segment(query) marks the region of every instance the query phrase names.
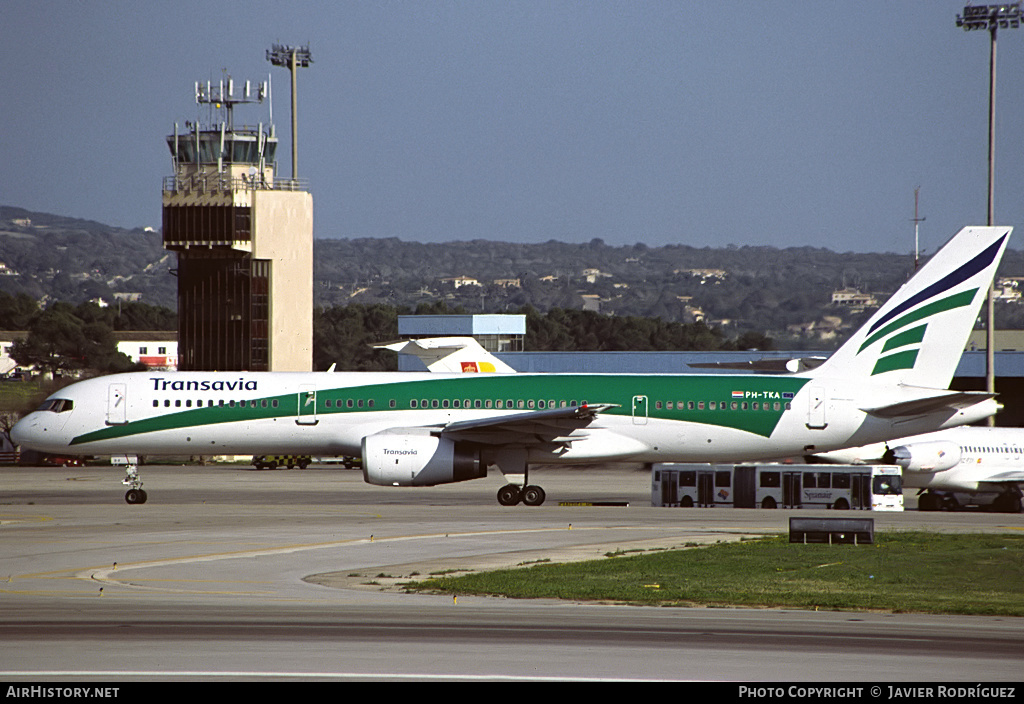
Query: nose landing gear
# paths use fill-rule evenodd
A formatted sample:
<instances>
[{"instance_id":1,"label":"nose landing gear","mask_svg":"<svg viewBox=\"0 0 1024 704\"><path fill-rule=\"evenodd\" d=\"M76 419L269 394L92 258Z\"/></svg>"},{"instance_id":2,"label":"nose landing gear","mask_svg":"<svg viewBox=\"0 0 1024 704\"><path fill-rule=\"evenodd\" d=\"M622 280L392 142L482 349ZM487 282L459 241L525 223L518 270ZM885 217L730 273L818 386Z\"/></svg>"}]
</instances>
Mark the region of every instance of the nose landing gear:
<instances>
[{"instance_id":1,"label":"nose landing gear","mask_svg":"<svg viewBox=\"0 0 1024 704\"><path fill-rule=\"evenodd\" d=\"M143 482L139 476L136 464L132 463L127 465L126 470L126 477L121 483L130 487L125 495L125 501L129 504L141 504L146 503L148 496L147 492L142 489Z\"/></svg>"}]
</instances>

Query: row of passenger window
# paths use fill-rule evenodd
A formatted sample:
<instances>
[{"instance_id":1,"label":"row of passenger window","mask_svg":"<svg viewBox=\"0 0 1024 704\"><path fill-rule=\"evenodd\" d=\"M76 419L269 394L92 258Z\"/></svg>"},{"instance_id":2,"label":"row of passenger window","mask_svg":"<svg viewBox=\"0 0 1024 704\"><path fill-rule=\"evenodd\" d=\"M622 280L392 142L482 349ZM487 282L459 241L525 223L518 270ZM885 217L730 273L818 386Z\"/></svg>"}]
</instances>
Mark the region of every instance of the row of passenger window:
<instances>
[{"instance_id":1,"label":"row of passenger window","mask_svg":"<svg viewBox=\"0 0 1024 704\"><path fill-rule=\"evenodd\" d=\"M659 411L664 408L668 410L737 410L770 411L791 410L791 402L753 402L723 401L719 402L713 401L680 401L676 402L670 401L656 401L655 406Z\"/></svg>"},{"instance_id":2,"label":"row of passenger window","mask_svg":"<svg viewBox=\"0 0 1024 704\"><path fill-rule=\"evenodd\" d=\"M413 399L408 403L411 409L424 408L526 409L524 410L563 408L587 405L587 401L567 400L503 399ZM657 401L654 406L659 410L749 410L778 411L791 409L791 402L745 402L685 401L671 402ZM165 399L161 401L155 398L152 403L153 407L197 408L219 406L249 408L278 408L278 399L240 400L220 400ZM374 399L351 399L327 399L323 401L325 408L375 408ZM392 398L389 402L389 408L397 408L397 402Z\"/></svg>"},{"instance_id":3,"label":"row of passenger window","mask_svg":"<svg viewBox=\"0 0 1024 704\"><path fill-rule=\"evenodd\" d=\"M576 400L567 401L524 399L515 400L511 399L474 399L411 399L410 408L446 408L524 409L528 410L535 409L548 409L574 407L587 404L586 400L580 402Z\"/></svg>"},{"instance_id":4,"label":"row of passenger window","mask_svg":"<svg viewBox=\"0 0 1024 704\"><path fill-rule=\"evenodd\" d=\"M172 399L164 399L161 405L160 399L154 399L152 403L154 408L162 406L166 408L172 407L181 408L181 407L190 408L194 407L198 408L220 406L218 407L265 408L277 408L280 402L276 399L242 400L228 400L220 399L216 400L212 399L207 400L199 399L194 401L191 399L175 399L172 403Z\"/></svg>"}]
</instances>

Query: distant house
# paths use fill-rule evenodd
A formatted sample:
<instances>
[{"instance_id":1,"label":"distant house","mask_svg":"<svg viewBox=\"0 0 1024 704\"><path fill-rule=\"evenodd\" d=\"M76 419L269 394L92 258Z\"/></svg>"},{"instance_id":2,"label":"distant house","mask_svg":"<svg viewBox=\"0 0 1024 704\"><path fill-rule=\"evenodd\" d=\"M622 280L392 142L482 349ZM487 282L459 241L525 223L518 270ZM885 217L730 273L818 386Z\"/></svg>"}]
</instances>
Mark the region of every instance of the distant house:
<instances>
[{"instance_id":1,"label":"distant house","mask_svg":"<svg viewBox=\"0 0 1024 704\"><path fill-rule=\"evenodd\" d=\"M867 307L874 307L878 305L877 300L872 294L867 293L863 293L855 289L841 289L833 292L831 302L834 305L863 309Z\"/></svg>"},{"instance_id":2,"label":"distant house","mask_svg":"<svg viewBox=\"0 0 1024 704\"><path fill-rule=\"evenodd\" d=\"M118 338L117 347L118 351L126 355L134 362L144 364L151 369L173 371L177 369L178 363L178 336L176 331L119 331L114 334Z\"/></svg>"},{"instance_id":3,"label":"distant house","mask_svg":"<svg viewBox=\"0 0 1024 704\"><path fill-rule=\"evenodd\" d=\"M482 286L477 279L463 276L454 277L444 278L441 280L442 284L452 284L457 289L466 286Z\"/></svg>"},{"instance_id":4,"label":"distant house","mask_svg":"<svg viewBox=\"0 0 1024 704\"><path fill-rule=\"evenodd\" d=\"M583 269L582 275L588 283L595 283L598 278L607 278L613 275L606 273L594 268Z\"/></svg>"},{"instance_id":5,"label":"distant house","mask_svg":"<svg viewBox=\"0 0 1024 704\"><path fill-rule=\"evenodd\" d=\"M7 376L19 366L9 354L10 347L16 342L25 340L28 335L28 331L0 331L0 377Z\"/></svg>"},{"instance_id":6,"label":"distant house","mask_svg":"<svg viewBox=\"0 0 1024 704\"><path fill-rule=\"evenodd\" d=\"M1022 294L1020 290L1020 283L1022 279L1019 277L1001 277L996 282L994 287L995 291L994 296L995 300L1010 303L1020 303L1022 300Z\"/></svg>"},{"instance_id":7,"label":"distant house","mask_svg":"<svg viewBox=\"0 0 1024 704\"><path fill-rule=\"evenodd\" d=\"M494 285L505 288L521 288L521 281L518 277L513 279L497 279L493 281Z\"/></svg>"},{"instance_id":8,"label":"distant house","mask_svg":"<svg viewBox=\"0 0 1024 704\"><path fill-rule=\"evenodd\" d=\"M674 274L684 274L694 278L699 278L702 284L711 281L714 283L719 283L727 277L727 271L722 269L699 268L697 269L674 270Z\"/></svg>"}]
</instances>

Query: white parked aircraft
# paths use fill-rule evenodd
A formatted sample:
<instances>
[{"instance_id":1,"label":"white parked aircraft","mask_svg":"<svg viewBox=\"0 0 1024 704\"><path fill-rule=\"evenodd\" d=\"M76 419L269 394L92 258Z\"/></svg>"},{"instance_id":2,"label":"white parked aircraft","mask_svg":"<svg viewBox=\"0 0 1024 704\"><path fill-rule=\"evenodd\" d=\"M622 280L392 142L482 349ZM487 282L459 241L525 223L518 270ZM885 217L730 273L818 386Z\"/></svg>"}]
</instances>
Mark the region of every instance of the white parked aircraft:
<instances>
[{"instance_id":1,"label":"white parked aircraft","mask_svg":"<svg viewBox=\"0 0 1024 704\"><path fill-rule=\"evenodd\" d=\"M249 454L362 455L364 479L371 484L402 486L434 485L483 477L495 465L509 482L497 492L499 503L538 505L544 501L544 490L528 482L530 465L619 461L644 462L739 462L822 452L970 423L991 416L998 406L989 393L952 391L947 388L1011 233L1010 227L967 227L948 242L828 360L815 369L784 376L683 374L508 374L229 372L142 372L94 378L61 389L14 427L12 435L19 444L43 452L86 455ZM129 467L127 502L146 500L133 466Z\"/></svg>"},{"instance_id":2,"label":"white parked aircraft","mask_svg":"<svg viewBox=\"0 0 1024 704\"><path fill-rule=\"evenodd\" d=\"M436 373L515 373L514 369L500 360L484 348L474 337L433 337L377 344L373 348L388 349L399 353L417 356L430 371Z\"/></svg>"},{"instance_id":3,"label":"white parked aircraft","mask_svg":"<svg viewBox=\"0 0 1024 704\"><path fill-rule=\"evenodd\" d=\"M986 505L997 511L1019 513L1022 506L1021 486L1024 482L1024 428L958 427L936 432L822 454L817 458L839 463L896 464L903 468L903 484L905 488L919 489L918 505L920 510L956 509L965 504Z\"/></svg>"}]
</instances>

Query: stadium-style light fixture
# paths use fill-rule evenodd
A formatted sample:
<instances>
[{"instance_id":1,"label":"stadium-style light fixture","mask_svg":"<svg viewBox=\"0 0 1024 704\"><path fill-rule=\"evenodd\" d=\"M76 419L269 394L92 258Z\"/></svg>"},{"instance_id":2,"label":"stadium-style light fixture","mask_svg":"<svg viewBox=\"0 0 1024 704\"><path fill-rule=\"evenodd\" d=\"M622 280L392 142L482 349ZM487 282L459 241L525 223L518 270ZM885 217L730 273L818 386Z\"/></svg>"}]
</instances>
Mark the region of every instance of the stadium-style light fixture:
<instances>
[{"instance_id":1,"label":"stadium-style light fixture","mask_svg":"<svg viewBox=\"0 0 1024 704\"><path fill-rule=\"evenodd\" d=\"M297 69L301 67L307 67L313 62L308 46L297 47L275 44L266 53L266 57L273 65L287 67L290 71L291 76L292 150L292 176L293 182L297 177Z\"/></svg>"},{"instance_id":2,"label":"stadium-style light fixture","mask_svg":"<svg viewBox=\"0 0 1024 704\"><path fill-rule=\"evenodd\" d=\"M990 52L989 139L988 214L987 225L994 225L995 96L996 84L996 50L998 29L1020 28L1021 18L1021 2L992 5L968 5L964 7L963 14L957 16L957 26L967 31L988 29L991 37ZM995 393L994 356L994 280L989 289L987 303L986 336L986 385L988 393ZM996 424L994 418L989 418L989 426Z\"/></svg>"}]
</instances>

